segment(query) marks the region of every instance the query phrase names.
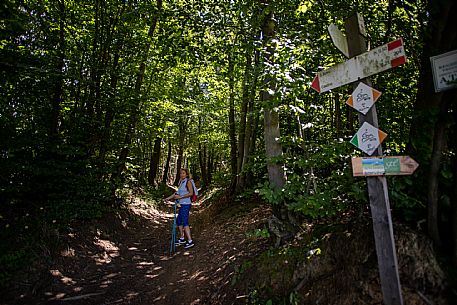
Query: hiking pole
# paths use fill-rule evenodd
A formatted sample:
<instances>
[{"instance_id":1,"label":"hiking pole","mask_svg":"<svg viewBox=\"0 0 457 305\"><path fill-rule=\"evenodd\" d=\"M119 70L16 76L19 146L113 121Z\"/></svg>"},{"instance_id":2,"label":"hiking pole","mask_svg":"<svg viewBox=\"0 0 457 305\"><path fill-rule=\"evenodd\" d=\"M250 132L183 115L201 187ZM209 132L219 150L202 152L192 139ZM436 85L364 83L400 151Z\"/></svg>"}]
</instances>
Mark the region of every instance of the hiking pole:
<instances>
[{"instance_id":1,"label":"hiking pole","mask_svg":"<svg viewBox=\"0 0 457 305\"><path fill-rule=\"evenodd\" d=\"M170 254L173 254L171 253L176 252L176 201L173 206L174 206L174 217L172 229L172 236L170 246Z\"/></svg>"}]
</instances>

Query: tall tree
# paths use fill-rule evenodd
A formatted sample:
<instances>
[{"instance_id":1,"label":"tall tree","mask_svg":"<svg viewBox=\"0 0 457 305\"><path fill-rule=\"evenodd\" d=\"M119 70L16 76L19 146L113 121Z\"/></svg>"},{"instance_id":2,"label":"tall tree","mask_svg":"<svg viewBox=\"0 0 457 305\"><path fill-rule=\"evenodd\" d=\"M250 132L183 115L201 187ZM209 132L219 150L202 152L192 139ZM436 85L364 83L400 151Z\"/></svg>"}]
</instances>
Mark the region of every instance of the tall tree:
<instances>
[{"instance_id":1,"label":"tall tree","mask_svg":"<svg viewBox=\"0 0 457 305\"><path fill-rule=\"evenodd\" d=\"M235 65L234 50L235 43L237 39L235 37L235 41L229 54L228 61L228 71L229 93L229 100L228 98L229 106L229 110L228 114L229 120L229 135L231 151L230 152L231 175L230 188L232 194L235 190L238 172L237 171L237 147L235 115L235 80L234 69Z\"/></svg>"},{"instance_id":2,"label":"tall tree","mask_svg":"<svg viewBox=\"0 0 457 305\"><path fill-rule=\"evenodd\" d=\"M150 162L150 166L148 176L148 182L151 186L155 186L156 184L156 179L158 171L161 152L161 147L162 139L161 137L157 137L154 142L153 153L152 151Z\"/></svg>"},{"instance_id":3,"label":"tall tree","mask_svg":"<svg viewBox=\"0 0 457 305\"><path fill-rule=\"evenodd\" d=\"M276 85L275 78L272 74L273 72L267 70L263 82L263 86L261 96L264 108L264 135L268 175L270 188L276 193L282 193L286 180L286 175L282 158L283 154L282 147L280 142L279 113L275 110L273 93L277 90ZM294 233L293 225L289 218L286 202L281 199L277 202L273 202L273 212L280 224L270 221L270 229L277 235L277 246L281 243L283 238L290 238ZM273 17L273 12L271 8L267 6L262 31L264 41L264 49L263 58L265 67L272 67L274 60L274 51L275 23Z\"/></svg>"},{"instance_id":4,"label":"tall tree","mask_svg":"<svg viewBox=\"0 0 457 305\"><path fill-rule=\"evenodd\" d=\"M152 38L156 29L159 18L162 8L162 0L157 0L157 7L155 13L152 18L151 24L148 31L148 40L145 47L142 60L137 73L134 90L135 94L135 103L131 107L128 123L123 146L119 154L116 168L111 177L111 181L115 181L120 177L123 170L124 170L126 161L129 154L130 147L140 113L139 109L141 105L141 99L142 101L141 93L146 67L152 43Z\"/></svg>"},{"instance_id":5,"label":"tall tree","mask_svg":"<svg viewBox=\"0 0 457 305\"><path fill-rule=\"evenodd\" d=\"M425 32L424 46L422 52L420 76L414 111L414 116L411 126L409 148L410 153L423 165L421 171L426 171L427 175L420 175L428 178L422 181L422 189L427 190L426 196L428 203L428 215L427 219L428 231L434 242L440 246L441 242L438 226L438 199L439 187L438 178L446 130L446 114L451 104L456 98L456 90L439 93L434 93L433 80L429 57L457 48L457 25L455 21L457 17L457 3L451 0L437 1L428 1L427 13L429 11L429 18Z\"/></svg>"}]
</instances>

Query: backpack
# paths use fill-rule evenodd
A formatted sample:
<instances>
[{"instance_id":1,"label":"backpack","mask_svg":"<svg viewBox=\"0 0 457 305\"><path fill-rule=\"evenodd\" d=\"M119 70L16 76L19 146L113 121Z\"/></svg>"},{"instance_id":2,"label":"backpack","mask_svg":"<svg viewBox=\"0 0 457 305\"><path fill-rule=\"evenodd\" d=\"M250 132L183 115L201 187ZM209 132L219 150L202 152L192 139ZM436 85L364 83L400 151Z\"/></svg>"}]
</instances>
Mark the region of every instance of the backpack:
<instances>
[{"instance_id":1,"label":"backpack","mask_svg":"<svg viewBox=\"0 0 457 305\"><path fill-rule=\"evenodd\" d=\"M193 180L194 179L188 179L188 181L190 181L192 185L193 189L193 195L190 197L191 201L192 202L193 202L197 201L198 197L198 191ZM187 181L186 183L186 188L187 186Z\"/></svg>"}]
</instances>

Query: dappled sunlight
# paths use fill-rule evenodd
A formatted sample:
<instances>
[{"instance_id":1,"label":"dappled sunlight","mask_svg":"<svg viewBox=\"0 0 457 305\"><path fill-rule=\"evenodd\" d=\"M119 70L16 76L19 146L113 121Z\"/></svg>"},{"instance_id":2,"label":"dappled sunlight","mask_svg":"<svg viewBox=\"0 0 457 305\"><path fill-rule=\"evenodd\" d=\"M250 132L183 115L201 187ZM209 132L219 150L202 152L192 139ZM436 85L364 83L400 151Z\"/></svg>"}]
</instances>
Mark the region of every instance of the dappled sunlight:
<instances>
[{"instance_id":1,"label":"dappled sunlight","mask_svg":"<svg viewBox=\"0 0 457 305\"><path fill-rule=\"evenodd\" d=\"M118 235L107 234L105 229L100 228L92 229L90 233L68 236L74 240L74 245L60 252L65 267L54 268L49 271L52 277L56 279L51 290L47 291L44 295L48 301L76 301L83 301L92 304L100 304L96 301L104 295L110 295L111 299L110 304L123 304L146 298L150 300L158 297L157 293L165 288L161 283L169 274L169 268L174 265L176 256L167 255L169 244L168 233L164 238L164 233L169 231L170 225L170 214L162 213L156 210L149 213L150 218L146 217L142 211L141 217L142 225L138 225L137 233L132 235L132 223L120 223L123 232L119 231ZM168 298L169 294L165 292L164 297ZM187 277L185 271L182 276ZM178 285L178 281L171 283Z\"/></svg>"},{"instance_id":2,"label":"dappled sunlight","mask_svg":"<svg viewBox=\"0 0 457 305\"><path fill-rule=\"evenodd\" d=\"M186 299L186 304L212 304L211 297L218 297L216 292L222 288L230 286L233 281L233 277L237 276L235 266L239 264L240 258L251 250L252 243L257 241L253 238L247 238L245 232L253 231L257 224L257 217L262 213L256 210L251 211L248 216L233 215L227 225L209 229L203 227L193 231L196 246L191 249L185 249L181 246L176 246L176 252L169 254L171 221L168 215L173 215L156 211L139 212L141 216L132 222L118 222L114 228L110 224L93 227L84 234L75 234L71 237L73 242L71 247L61 251L62 264L51 269L50 274L55 280L45 295L48 302L62 302L73 301L73 304L170 304ZM193 216L196 223L202 210L196 210Z\"/></svg>"},{"instance_id":3,"label":"dappled sunlight","mask_svg":"<svg viewBox=\"0 0 457 305\"><path fill-rule=\"evenodd\" d=\"M73 285L77 283L71 278L66 276L65 276L58 270L50 270L51 275L58 279L64 284L69 285Z\"/></svg>"},{"instance_id":4,"label":"dappled sunlight","mask_svg":"<svg viewBox=\"0 0 457 305\"><path fill-rule=\"evenodd\" d=\"M70 248L64 249L66 250L61 251L60 255L64 257L74 257L75 255L75 250L69 247Z\"/></svg>"}]
</instances>

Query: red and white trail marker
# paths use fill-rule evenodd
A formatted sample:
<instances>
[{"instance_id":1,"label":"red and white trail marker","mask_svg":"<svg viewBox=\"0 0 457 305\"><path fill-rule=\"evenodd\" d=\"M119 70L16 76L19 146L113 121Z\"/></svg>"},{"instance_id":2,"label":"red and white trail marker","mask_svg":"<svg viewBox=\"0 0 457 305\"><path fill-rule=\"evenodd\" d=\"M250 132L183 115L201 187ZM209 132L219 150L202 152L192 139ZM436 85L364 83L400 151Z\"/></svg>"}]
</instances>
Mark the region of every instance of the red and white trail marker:
<instances>
[{"instance_id":1,"label":"red and white trail marker","mask_svg":"<svg viewBox=\"0 0 457 305\"><path fill-rule=\"evenodd\" d=\"M366 122L364 122L357 132L353 137L350 142L352 144L371 156L377 148L383 141L387 136L387 134L370 124Z\"/></svg>"},{"instance_id":2,"label":"red and white trail marker","mask_svg":"<svg viewBox=\"0 0 457 305\"><path fill-rule=\"evenodd\" d=\"M325 92L333 89L379 73L406 63L406 56L402 38L401 38L381 46L367 52L351 58L345 62L335 65L328 69L318 72L311 84L311 87L319 93Z\"/></svg>"},{"instance_id":3,"label":"red and white trail marker","mask_svg":"<svg viewBox=\"0 0 457 305\"><path fill-rule=\"evenodd\" d=\"M381 95L381 92L369 86L362 82L359 83L359 84L345 103L347 104L365 115Z\"/></svg>"}]
</instances>

